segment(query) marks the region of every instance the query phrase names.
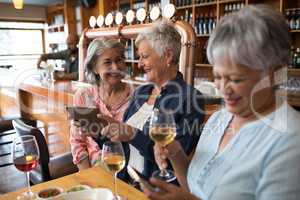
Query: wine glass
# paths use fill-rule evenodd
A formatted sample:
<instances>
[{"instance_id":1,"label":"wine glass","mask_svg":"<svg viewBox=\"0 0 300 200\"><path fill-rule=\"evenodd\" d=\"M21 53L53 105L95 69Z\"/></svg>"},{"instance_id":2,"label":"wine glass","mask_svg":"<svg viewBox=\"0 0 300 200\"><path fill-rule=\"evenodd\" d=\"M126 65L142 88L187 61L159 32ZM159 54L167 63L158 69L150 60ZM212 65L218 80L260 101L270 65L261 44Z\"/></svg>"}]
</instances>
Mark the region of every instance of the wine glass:
<instances>
[{"instance_id":1,"label":"wine glass","mask_svg":"<svg viewBox=\"0 0 300 200\"><path fill-rule=\"evenodd\" d=\"M116 200L125 199L123 198L117 194L117 187L116 183L117 173L121 171L124 168L125 164L125 157L123 148L121 143L120 142L116 142L106 141L103 145L101 159L104 165L114 176L114 200Z\"/></svg>"},{"instance_id":2,"label":"wine glass","mask_svg":"<svg viewBox=\"0 0 300 200\"><path fill-rule=\"evenodd\" d=\"M37 167L39 158L39 151L37 142L34 136L30 135L25 135L23 136L19 136L14 139L12 148L12 156L13 162L14 164L17 169L26 173L27 182L28 190L17 197L17 200L27 200L36 199L37 195L31 191L30 185L29 172Z\"/></svg>"},{"instance_id":3,"label":"wine glass","mask_svg":"<svg viewBox=\"0 0 300 200\"><path fill-rule=\"evenodd\" d=\"M164 111L164 112L157 110L159 109L154 109L151 116L150 121L149 134L151 139L157 144L164 147L171 143L175 138L176 136L176 126L172 113L169 111ZM163 169L153 172L152 176L158 178L167 182L170 182L176 179L176 178L174 174L171 170L164 169Z\"/></svg>"}]
</instances>

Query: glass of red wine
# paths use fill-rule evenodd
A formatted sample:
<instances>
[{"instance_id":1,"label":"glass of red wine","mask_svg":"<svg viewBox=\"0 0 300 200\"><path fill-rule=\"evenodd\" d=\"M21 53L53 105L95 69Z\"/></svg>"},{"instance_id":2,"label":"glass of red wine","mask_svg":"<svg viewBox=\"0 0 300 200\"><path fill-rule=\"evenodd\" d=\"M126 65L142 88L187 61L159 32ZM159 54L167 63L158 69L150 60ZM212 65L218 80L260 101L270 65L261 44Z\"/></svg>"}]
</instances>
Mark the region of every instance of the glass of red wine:
<instances>
[{"instance_id":1,"label":"glass of red wine","mask_svg":"<svg viewBox=\"0 0 300 200\"><path fill-rule=\"evenodd\" d=\"M37 195L31 191L30 185L29 172L37 167L39 158L39 151L37 142L35 137L31 135L25 135L23 136L19 136L14 139L13 143L12 156L13 162L16 168L21 171L26 173L27 182L28 190L17 197L17 200L29 200L36 199Z\"/></svg>"}]
</instances>

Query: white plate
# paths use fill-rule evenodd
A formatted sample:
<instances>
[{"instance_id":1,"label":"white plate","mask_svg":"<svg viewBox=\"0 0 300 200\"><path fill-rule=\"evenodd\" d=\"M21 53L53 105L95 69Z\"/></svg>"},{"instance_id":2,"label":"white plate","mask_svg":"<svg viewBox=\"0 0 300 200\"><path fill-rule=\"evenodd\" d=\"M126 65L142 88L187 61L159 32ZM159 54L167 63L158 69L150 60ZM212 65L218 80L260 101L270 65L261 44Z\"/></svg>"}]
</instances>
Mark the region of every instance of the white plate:
<instances>
[{"instance_id":1,"label":"white plate","mask_svg":"<svg viewBox=\"0 0 300 200\"><path fill-rule=\"evenodd\" d=\"M69 193L65 193L59 196L52 199L53 200L110 200L113 198L113 194L112 193L109 189L103 188L97 188L93 189L90 189L74 192Z\"/></svg>"}]
</instances>

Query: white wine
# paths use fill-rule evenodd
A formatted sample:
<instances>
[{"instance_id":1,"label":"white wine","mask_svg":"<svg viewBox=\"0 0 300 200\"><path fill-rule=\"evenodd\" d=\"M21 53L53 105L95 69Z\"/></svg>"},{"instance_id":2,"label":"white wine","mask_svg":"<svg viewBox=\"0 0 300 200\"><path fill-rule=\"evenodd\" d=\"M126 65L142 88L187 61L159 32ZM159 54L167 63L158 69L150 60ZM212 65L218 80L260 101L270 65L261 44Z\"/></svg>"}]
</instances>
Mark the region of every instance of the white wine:
<instances>
[{"instance_id":1,"label":"white wine","mask_svg":"<svg viewBox=\"0 0 300 200\"><path fill-rule=\"evenodd\" d=\"M176 135L176 128L174 127L152 127L149 134L152 140L157 143L163 146L165 146L169 144L175 139Z\"/></svg>"},{"instance_id":2,"label":"white wine","mask_svg":"<svg viewBox=\"0 0 300 200\"><path fill-rule=\"evenodd\" d=\"M120 171L124 168L125 164L125 160L123 156L119 155L108 155L103 159L104 163L110 172L115 173Z\"/></svg>"}]
</instances>

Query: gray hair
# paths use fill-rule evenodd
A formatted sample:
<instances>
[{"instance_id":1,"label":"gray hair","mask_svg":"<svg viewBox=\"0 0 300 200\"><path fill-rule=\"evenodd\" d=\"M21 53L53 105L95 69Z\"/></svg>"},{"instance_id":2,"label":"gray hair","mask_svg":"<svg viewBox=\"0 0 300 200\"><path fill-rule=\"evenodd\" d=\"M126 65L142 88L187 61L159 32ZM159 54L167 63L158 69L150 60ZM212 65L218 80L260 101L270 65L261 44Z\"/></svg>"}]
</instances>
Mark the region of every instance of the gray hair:
<instances>
[{"instance_id":1,"label":"gray hair","mask_svg":"<svg viewBox=\"0 0 300 200\"><path fill-rule=\"evenodd\" d=\"M284 18L280 13L265 5L249 5L237 12L224 17L220 21L209 39L207 50L207 56L210 63L215 64L218 59L228 57L233 64L240 64L253 69L258 69L264 72L268 71L270 69L276 69L287 65L289 61L290 49L291 42L287 24Z\"/></svg>"},{"instance_id":2,"label":"gray hair","mask_svg":"<svg viewBox=\"0 0 300 200\"><path fill-rule=\"evenodd\" d=\"M153 49L154 49L159 56L162 57L167 49L170 49L173 53L172 63L174 64L178 64L181 50L181 37L180 35L175 28L169 21L165 20L160 20L144 31L139 34L136 39L135 44L137 46L139 46L140 42L144 40L147 40L152 48Z\"/></svg>"},{"instance_id":3,"label":"gray hair","mask_svg":"<svg viewBox=\"0 0 300 200\"><path fill-rule=\"evenodd\" d=\"M99 85L101 79L99 75L94 72L98 59L103 53L106 49L115 48L117 48L120 52L123 58L124 56L124 47L118 40L110 39L96 38L90 43L88 48L87 50L87 54L85 62L85 75L89 83L95 84Z\"/></svg>"}]
</instances>

